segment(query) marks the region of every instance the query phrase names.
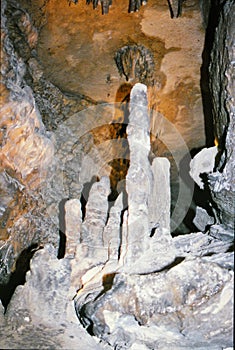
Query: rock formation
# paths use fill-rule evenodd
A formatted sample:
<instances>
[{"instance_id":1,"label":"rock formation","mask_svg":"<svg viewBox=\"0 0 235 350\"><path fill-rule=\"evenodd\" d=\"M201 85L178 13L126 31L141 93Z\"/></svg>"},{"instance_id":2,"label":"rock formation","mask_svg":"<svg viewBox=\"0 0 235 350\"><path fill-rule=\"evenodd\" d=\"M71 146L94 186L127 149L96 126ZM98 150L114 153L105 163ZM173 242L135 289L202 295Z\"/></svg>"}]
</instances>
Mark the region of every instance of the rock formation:
<instances>
[{"instance_id":1,"label":"rock formation","mask_svg":"<svg viewBox=\"0 0 235 350\"><path fill-rule=\"evenodd\" d=\"M121 222L120 199L111 212L112 222L108 229L104 229L106 242L109 240L107 233L112 237L112 253L120 251L120 255L103 261L99 260L98 253L93 257L91 262L81 274L81 286L75 298L75 306L79 319L88 332L104 340L113 348L134 348L140 346L147 348L163 348L168 343L179 349L185 346L192 347L200 345L202 349L208 347L205 342L213 343L216 339L221 344L228 347L231 342L232 316L231 309L233 276L230 271L233 253L225 253L230 249L231 241L201 233L189 235L172 239L169 233L170 226L169 187L169 166L161 159L155 158L151 167L148 157L150 148L149 135L149 123L147 111L146 89L144 85L136 84L131 92L129 124L127 130L130 153L130 164L126 178L126 190L128 197L128 205ZM209 310L221 315L226 332L223 336L215 336L212 330L222 326L211 319ZM84 266L84 258L77 254L77 266ZM114 233L118 236L118 228L121 224L121 239L115 239ZM97 236L96 242L103 246L99 239L100 233L91 229ZM171 323L171 331L166 339L166 327ZM101 212L106 212L107 206L100 204ZM161 201L157 202L156 198L162 195ZM91 193L91 202L96 202ZM156 185L161 180L160 188ZM100 226L104 226L104 218ZM194 322L199 326L196 330ZM96 258L97 265L93 266Z\"/></svg>"},{"instance_id":2,"label":"rock formation","mask_svg":"<svg viewBox=\"0 0 235 350\"><path fill-rule=\"evenodd\" d=\"M234 203L235 194L234 183L235 164L234 145L234 76L230 73L235 52L231 49L234 42L234 34L235 26L228 13L234 13L235 8L233 2L228 1L223 8L215 35L215 39L212 54L212 58L210 66L210 82L211 94L213 99L214 135L216 143L218 143L218 149L216 146L208 149L204 149L194 157L191 163L191 174L197 184L201 187L206 186L211 195L211 207L213 208L215 220L215 226L210 228L211 234L217 234L219 223L221 232L229 237L233 237L234 231L234 214L235 210ZM223 47L222 53L219 54L218 47ZM204 173L204 177L199 175ZM226 22L223 21L226 17Z\"/></svg>"},{"instance_id":3,"label":"rock formation","mask_svg":"<svg viewBox=\"0 0 235 350\"><path fill-rule=\"evenodd\" d=\"M115 56L115 60L118 69L121 76L124 75L127 81L138 82L136 81L143 83L147 85L153 85L153 75L154 65L153 58L151 53L148 49L143 46L139 45L133 45L131 46L125 46L118 50Z\"/></svg>"},{"instance_id":4,"label":"rock formation","mask_svg":"<svg viewBox=\"0 0 235 350\"><path fill-rule=\"evenodd\" d=\"M98 53L107 49L102 40L109 43L112 54L112 72L118 75L113 57L116 52L122 53L118 66L124 77L117 83L113 74L105 70L105 84L110 88L114 84L114 100L122 105L104 104L76 91L56 85L50 80L40 49L39 35L55 3L61 11L61 3L46 0L26 1L2 0L2 64L1 157L0 180L1 189L0 264L0 347L6 349L38 348L63 349L163 349L167 348L213 350L232 349L233 315L234 261L233 246L234 212L234 105L232 68L234 60L234 1L211 3L219 11L209 72L213 106L215 134L219 146L205 148L191 161L191 170L184 167L185 176L179 180L179 189L191 171L197 191L202 195L201 205L195 207L194 231L186 234L179 230L171 235L172 222L182 221L178 210L171 212L172 177L176 174L171 164L179 165L182 158L178 151L184 144L178 136L182 130L182 115L186 114L185 123L196 125L198 114L198 89L195 84L197 73L189 73L188 67L178 65L174 71L169 64L169 56L182 54L184 45L172 43L172 36L165 41L160 38L163 30L160 25L151 37L152 25L157 17L161 21L170 15L160 17L162 3L144 14L139 26L138 14L131 14L136 32L142 27L140 45L127 33L124 39L109 41L115 33L103 32L103 27L91 35ZM66 42L75 33L68 31L66 13L58 11ZM204 12L204 25L210 22L210 1L200 4ZM182 1L169 1L174 17L180 14ZM129 12L138 10L142 2L131 0ZM155 108L162 103L159 95L165 104L152 119L154 108L149 112L147 105ZM169 109L168 120L176 119L176 129L170 128L164 112ZM78 11L77 1L64 2L70 10ZM52 58L56 51L53 35L48 51ZM107 13L111 1L102 1L102 12ZM189 12L182 20L187 29L191 25ZM170 163L167 158L157 156L162 147L165 155L171 152ZM77 69L75 57L71 55L68 66ZM173 22L176 29L180 28L179 18ZM186 192L179 190L179 197L185 199ZM81 74L75 88L85 79ZM67 70L62 79L69 80L69 74ZM130 79L134 86L125 82L126 78ZM197 139L195 148L202 144ZM90 49L90 41L84 36ZM97 84L92 90L100 90ZM99 3L92 1L94 8ZM189 130L186 125L186 137ZM185 202L191 201L192 195Z\"/></svg>"},{"instance_id":5,"label":"rock formation","mask_svg":"<svg viewBox=\"0 0 235 350\"><path fill-rule=\"evenodd\" d=\"M234 205L235 191L234 185L235 163L235 142L234 138L235 118L234 107L235 103L234 96L234 77L231 73L234 60L234 51L232 48L234 44L234 37L235 25L230 15L235 12L235 6L232 1L228 1L224 6L222 10L218 27L215 35L215 39L212 54L212 59L210 67L210 75L211 91L214 103L213 105L214 125L214 132L219 144L220 153L213 173L209 175L209 185L213 200L217 206L217 213L219 217L219 223L225 225L223 226L233 234L234 230L234 215L235 209ZM223 47L223 51L219 54L217 47Z\"/></svg>"}]
</instances>

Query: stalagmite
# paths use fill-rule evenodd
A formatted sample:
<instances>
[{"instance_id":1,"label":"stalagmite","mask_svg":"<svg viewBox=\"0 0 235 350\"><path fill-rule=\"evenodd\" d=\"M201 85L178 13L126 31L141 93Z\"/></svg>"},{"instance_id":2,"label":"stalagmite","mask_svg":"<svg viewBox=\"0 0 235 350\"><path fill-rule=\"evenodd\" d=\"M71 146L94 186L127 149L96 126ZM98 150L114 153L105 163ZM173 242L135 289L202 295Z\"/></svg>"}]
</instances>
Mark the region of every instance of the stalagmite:
<instances>
[{"instance_id":1,"label":"stalagmite","mask_svg":"<svg viewBox=\"0 0 235 350\"><path fill-rule=\"evenodd\" d=\"M116 200L114 206L111 208L107 224L104 229L103 235L104 243L104 247L106 247L108 251L108 259L110 260L114 260L117 262L119 254L119 250L122 242L121 241L121 213L123 209L123 194L121 193Z\"/></svg>"},{"instance_id":2,"label":"stalagmite","mask_svg":"<svg viewBox=\"0 0 235 350\"><path fill-rule=\"evenodd\" d=\"M171 263L175 257L175 253L170 232L170 193L169 170L169 163L167 159L155 159L151 167L149 159L150 145L150 126L148 113L147 88L145 85L137 83L133 88L131 92L130 110L129 123L127 129L128 139L130 151L130 164L126 179L126 188L128 199L127 236L126 238L127 246L123 248L124 262L123 271L130 273L149 273L158 270Z\"/></svg>"},{"instance_id":3,"label":"stalagmite","mask_svg":"<svg viewBox=\"0 0 235 350\"><path fill-rule=\"evenodd\" d=\"M102 177L100 181L93 184L89 195L88 202L86 206L86 216L84 221L82 225L81 234L81 243L86 247L87 251L87 257L92 258L94 265L106 261L108 257L106 247L104 247L103 235L103 231L106 223L108 210L108 203L107 198L109 194L110 190L110 183L108 177Z\"/></svg>"},{"instance_id":4,"label":"stalagmite","mask_svg":"<svg viewBox=\"0 0 235 350\"><path fill-rule=\"evenodd\" d=\"M148 219L148 204L151 191L152 177L148 156L150 149L149 128L149 124L147 108L147 87L141 84L136 84L131 92L130 112L129 123L127 129L128 139L130 151L130 164L126 179L126 188L128 196L128 254L126 262L128 265L141 258L141 256L148 247L149 224Z\"/></svg>"},{"instance_id":5,"label":"stalagmite","mask_svg":"<svg viewBox=\"0 0 235 350\"><path fill-rule=\"evenodd\" d=\"M76 252L76 248L80 241L81 221L82 214L81 211L81 204L79 200L77 199L71 199L65 203L65 224L66 232L65 230L66 238L66 245L65 256L68 257L72 258L74 257Z\"/></svg>"},{"instance_id":6,"label":"stalagmite","mask_svg":"<svg viewBox=\"0 0 235 350\"><path fill-rule=\"evenodd\" d=\"M151 233L152 236L156 228L166 229L170 233L170 208L171 202L170 204L171 199L170 188L170 163L167 158L156 157L153 161L151 168L153 175L153 185L149 202L149 218Z\"/></svg>"}]
</instances>

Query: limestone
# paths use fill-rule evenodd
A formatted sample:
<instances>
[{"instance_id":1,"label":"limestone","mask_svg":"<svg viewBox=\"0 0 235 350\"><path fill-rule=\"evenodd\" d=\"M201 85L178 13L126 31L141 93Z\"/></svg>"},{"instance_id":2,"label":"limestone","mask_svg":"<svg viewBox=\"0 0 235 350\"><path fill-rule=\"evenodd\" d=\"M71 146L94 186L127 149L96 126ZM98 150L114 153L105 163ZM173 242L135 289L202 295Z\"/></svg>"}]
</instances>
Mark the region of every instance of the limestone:
<instances>
[{"instance_id":1,"label":"limestone","mask_svg":"<svg viewBox=\"0 0 235 350\"><path fill-rule=\"evenodd\" d=\"M108 177L103 177L92 185L87 199L86 210L84 221L81 225L80 242L76 250L76 260L81 269L73 264L74 268L80 278L91 269L101 265L113 266L113 273L119 272L134 273L149 273L163 268L172 262L175 258L175 253L172 238L170 234L170 198L169 163L167 159L155 158L151 166L149 156L150 149L149 120L147 106L146 85L136 84L131 93L131 101L129 122L127 130L130 153L130 164L127 175L122 187L123 193L115 200L109 212L108 197L110 190L110 185ZM68 212L68 217L72 216L72 212ZM99 277L102 281L102 272ZM77 275L73 271L73 276ZM125 197L125 190L127 199Z\"/></svg>"},{"instance_id":2,"label":"limestone","mask_svg":"<svg viewBox=\"0 0 235 350\"><path fill-rule=\"evenodd\" d=\"M92 186L89 194L88 201L86 207L86 214L84 222L82 225L81 242L86 243L92 248L98 248L103 246L102 232L105 225L107 219L108 207L108 202L107 198L110 191L110 185L108 177L103 177L99 182L95 182Z\"/></svg>"},{"instance_id":3,"label":"limestone","mask_svg":"<svg viewBox=\"0 0 235 350\"><path fill-rule=\"evenodd\" d=\"M19 8L19 4L13 3L14 11L10 11L12 4L3 0L1 10L1 33L2 37L1 54L2 63L1 68L1 120L0 124L1 134L1 181L4 188L2 194L6 198L2 200L3 208L1 219L1 266L3 270L2 279L8 281L21 254L30 249L31 245L49 241L57 242L57 233L53 224L46 214L40 189L44 182L54 155L54 147L52 134L46 130L36 104L33 91L26 82L27 69L24 59L28 60L30 52L34 50L37 39L37 31L33 26L27 13ZM22 33L20 41L13 35L14 25L18 28L17 34ZM7 18L8 13L12 14L11 19Z\"/></svg>"},{"instance_id":4,"label":"limestone","mask_svg":"<svg viewBox=\"0 0 235 350\"><path fill-rule=\"evenodd\" d=\"M127 81L131 81L133 82L138 81L147 85L153 85L153 74L154 66L153 55L147 48L142 45L129 45L125 46L118 50L115 56L115 60L120 76L124 75Z\"/></svg>"},{"instance_id":5,"label":"limestone","mask_svg":"<svg viewBox=\"0 0 235 350\"><path fill-rule=\"evenodd\" d=\"M129 123L127 129L128 139L130 151L130 164L126 178L126 189L128 196L128 243L126 261L128 265L139 259L144 251L148 248L147 241L150 229L148 221L148 202L150 195L152 180L152 175L148 158L148 155L150 150L149 123L147 111L147 89L145 85L140 84L136 84L131 93L131 97Z\"/></svg>"},{"instance_id":6,"label":"limestone","mask_svg":"<svg viewBox=\"0 0 235 350\"><path fill-rule=\"evenodd\" d=\"M151 166L148 156L150 149L146 88L142 84L138 84L132 89L129 122L127 130L130 153L130 164L126 178L126 187L128 206L120 220L118 213L122 207L120 195L110 213L109 221L104 229L105 242L114 242L113 256L109 255L111 259L88 270L82 278L83 283L75 298L75 306L79 318L85 328L114 347L127 349L144 348L164 348L167 344L177 349L196 346L202 349L215 349L214 343L219 344L217 348L230 346L232 341L232 295L233 275L231 271L233 254L228 252L231 245L231 240L224 240L212 235L200 232L172 238L169 231L170 217L169 162L165 159L155 158ZM199 170L213 171L211 160L209 156L209 165ZM219 316L214 318L211 312ZM121 230L117 229L121 222ZM221 329L226 329L225 334ZM215 155L217 150L213 149Z\"/></svg>"},{"instance_id":7,"label":"limestone","mask_svg":"<svg viewBox=\"0 0 235 350\"><path fill-rule=\"evenodd\" d=\"M24 185L35 187L35 181L37 185L35 177L39 177L45 171L53 156L54 148L52 141L50 139L50 134L46 132L36 108L34 104L34 100L30 89L24 89L22 92L22 102L10 102L4 106L1 111L1 128L5 128L5 135L1 154L2 166L13 170L21 175Z\"/></svg>"},{"instance_id":8,"label":"limestone","mask_svg":"<svg viewBox=\"0 0 235 350\"><path fill-rule=\"evenodd\" d=\"M104 239L104 246L107 248L108 252L108 260L114 260L117 262L120 256L120 251L123 241L122 243L121 230L121 213L123 209L123 194L121 193L116 200L113 207L111 209L109 213L109 216L107 224L104 229L103 235Z\"/></svg>"}]
</instances>

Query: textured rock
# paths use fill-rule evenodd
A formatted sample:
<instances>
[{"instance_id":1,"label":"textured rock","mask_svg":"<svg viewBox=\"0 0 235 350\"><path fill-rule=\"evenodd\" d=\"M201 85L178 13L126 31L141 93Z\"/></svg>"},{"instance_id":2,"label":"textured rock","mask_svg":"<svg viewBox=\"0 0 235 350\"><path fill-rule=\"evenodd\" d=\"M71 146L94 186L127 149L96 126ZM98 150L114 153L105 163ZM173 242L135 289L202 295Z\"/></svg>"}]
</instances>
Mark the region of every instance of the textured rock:
<instances>
[{"instance_id":1,"label":"textured rock","mask_svg":"<svg viewBox=\"0 0 235 350\"><path fill-rule=\"evenodd\" d=\"M228 1L223 4L220 14L219 23L215 35L215 39L211 57L210 72L210 86L213 99L214 131L215 135L218 140L220 150L220 154L218 158L215 171L209 177L209 181L212 197L217 206L218 220L226 228L232 232L234 231L234 200L235 196L234 187L235 159L235 144L234 133L235 129L234 96L234 74L232 74L234 58L234 22L235 6L233 1Z\"/></svg>"},{"instance_id":2,"label":"textured rock","mask_svg":"<svg viewBox=\"0 0 235 350\"><path fill-rule=\"evenodd\" d=\"M82 224L81 235L81 242L87 247L88 251L88 255L93 261L94 266L98 263L104 262L108 259L107 252L107 247L104 246L103 235L103 231L107 221L108 209L108 195L110 192L110 183L108 177L103 177L99 182L95 183L92 187L88 198L88 202L86 206L86 215L84 223Z\"/></svg>"},{"instance_id":3,"label":"textured rock","mask_svg":"<svg viewBox=\"0 0 235 350\"><path fill-rule=\"evenodd\" d=\"M1 267L3 283L8 283L13 273L18 260L26 251L30 252L31 246L40 245L40 243L50 241L56 244L57 238L53 225L44 212L43 201L39 189L48 173L47 168L53 157L54 147L51 133L48 132L42 122L41 117L36 105L32 89L26 84L27 67L23 59L28 59L28 54L35 49L37 38L37 32L30 22L29 17L25 11L20 10L18 4L13 4L12 12L8 10L11 4L3 0L1 10L1 30L2 38L1 55L2 59L1 72L2 76L1 85L2 96L1 121L1 185L4 189L2 193L1 230ZM12 18L7 20L10 12L13 16L18 28L14 37L13 32ZM20 41L19 31L22 32ZM19 51L16 50L17 42ZM23 51L26 56L22 57Z\"/></svg>"},{"instance_id":4,"label":"textured rock","mask_svg":"<svg viewBox=\"0 0 235 350\"><path fill-rule=\"evenodd\" d=\"M101 349L95 340L90 337L78 323L73 306L72 297L69 293L71 268L70 267L70 259L64 259L58 260L56 257L56 250L50 245L46 245L44 249L37 252L31 262L30 272L28 272L25 285L18 287L9 305L5 316L0 315L3 322L1 325L1 338L0 340L1 348L9 348L20 349L24 348L63 349L77 349L78 343L81 348L92 349Z\"/></svg>"},{"instance_id":5,"label":"textured rock","mask_svg":"<svg viewBox=\"0 0 235 350\"><path fill-rule=\"evenodd\" d=\"M109 213L109 217L103 233L104 245L108 250L108 260L114 260L117 262L120 256L120 252L123 244L121 234L121 215L123 208L124 204L123 203L123 194L121 193L116 200L114 205L111 209Z\"/></svg>"},{"instance_id":6,"label":"textured rock","mask_svg":"<svg viewBox=\"0 0 235 350\"><path fill-rule=\"evenodd\" d=\"M130 164L126 178L126 189L128 197L128 243L126 259L126 263L128 267L136 261L140 259L143 253L149 248L148 241L150 229L148 219L148 203L150 196L151 186L153 182L150 164L148 157L150 150L149 125L147 106L147 89L145 85L140 84L136 84L131 92L130 112L129 123L127 129L128 139L130 151Z\"/></svg>"},{"instance_id":7,"label":"textured rock","mask_svg":"<svg viewBox=\"0 0 235 350\"><path fill-rule=\"evenodd\" d=\"M217 349L232 345L233 273L231 269L233 265L233 253L229 253L231 246L231 239L224 240L208 234L198 233L172 238L169 233L170 215L169 165L167 160L155 158L151 167L149 159L150 144L146 89L143 84L136 84L131 92L129 123L127 127L127 135L130 152L130 163L126 179L126 189L128 201L128 209L124 212L121 223L121 241L115 243L121 248L119 262L113 258L102 265L98 265L87 271L81 278L82 284L75 298L75 306L79 319L88 332L101 338L114 348L130 349L141 346L147 349L156 348L163 348L168 344L177 349L196 346L202 349ZM115 225L120 225L119 217L114 215L115 211L110 215ZM100 226L104 225L103 213L100 213ZM206 166L206 171L213 171L209 157L209 166ZM104 231L107 242L107 234L111 230L106 228ZM157 196L161 202L157 204ZM120 208L120 197L119 203L116 209Z\"/></svg>"},{"instance_id":8,"label":"textured rock","mask_svg":"<svg viewBox=\"0 0 235 350\"><path fill-rule=\"evenodd\" d=\"M215 223L215 221L214 217L210 216L205 209L202 208L197 206L196 209L196 214L193 220L193 224L201 231L205 231L208 227Z\"/></svg>"},{"instance_id":9,"label":"textured rock","mask_svg":"<svg viewBox=\"0 0 235 350\"><path fill-rule=\"evenodd\" d=\"M87 300L83 309L86 313L86 326L95 334L103 338L113 347L130 348L139 344L145 345L149 349L158 347L163 348L168 344L177 349L182 349L186 347L198 347L202 349L218 349L231 346L232 340L233 275L230 270L233 254L220 254L220 261L224 261L220 267L219 259L215 262L214 257L198 258L190 258L161 273L142 276L117 274L114 278L111 288L106 289L106 293L100 293L92 303ZM225 261L230 262L226 267Z\"/></svg>"},{"instance_id":10,"label":"textured rock","mask_svg":"<svg viewBox=\"0 0 235 350\"><path fill-rule=\"evenodd\" d=\"M22 92L22 102L10 102L3 107L1 118L1 128L5 130L5 134L3 140L3 144L1 157L2 165L4 168L20 174L23 183L30 187L33 187L33 183L38 181L40 175L40 171L43 173L51 160L52 159L54 147L44 127L33 103L34 100L30 89L24 89Z\"/></svg>"},{"instance_id":11,"label":"textured rock","mask_svg":"<svg viewBox=\"0 0 235 350\"><path fill-rule=\"evenodd\" d=\"M173 240L176 251L176 255L179 257L196 256L200 257L201 256L208 256L212 255L217 256L214 254L224 253L230 249L232 243L232 239L225 241L221 238L221 235L214 236L210 235L200 232L195 232L197 233L192 233L185 235L175 237ZM223 256L226 258L226 255Z\"/></svg>"}]
</instances>

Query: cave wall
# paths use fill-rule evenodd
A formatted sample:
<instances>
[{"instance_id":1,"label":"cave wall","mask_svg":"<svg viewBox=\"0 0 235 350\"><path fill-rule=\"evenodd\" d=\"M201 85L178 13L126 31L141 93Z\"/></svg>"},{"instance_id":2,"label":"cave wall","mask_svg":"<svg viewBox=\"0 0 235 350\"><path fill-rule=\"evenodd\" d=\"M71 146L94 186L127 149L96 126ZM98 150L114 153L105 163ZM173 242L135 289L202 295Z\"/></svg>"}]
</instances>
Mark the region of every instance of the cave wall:
<instances>
[{"instance_id":1,"label":"cave wall","mask_svg":"<svg viewBox=\"0 0 235 350\"><path fill-rule=\"evenodd\" d=\"M25 81L27 70L26 60L16 51L13 38L17 38L25 49L25 53L33 52L37 38L37 30L32 26L26 13L15 6L12 15L17 17L19 28L21 28L21 36L16 35L12 37L10 34L12 22L7 21L8 2L1 2L1 33L2 37L1 56L1 88L2 96L1 101L2 105L1 112L1 252L2 256L1 265L1 283L7 283L13 271L16 267L16 262L22 252L31 254L30 251L40 244L44 240L53 239L53 234L49 237L52 231L43 211L40 190L40 185L53 154L54 147L51 138L51 134L46 130L34 98L32 90ZM48 237L42 229L44 223L48 230ZM23 265L27 260L27 254L23 254ZM20 263L20 269L24 267Z\"/></svg>"},{"instance_id":2,"label":"cave wall","mask_svg":"<svg viewBox=\"0 0 235 350\"><path fill-rule=\"evenodd\" d=\"M210 72L210 86L213 104L214 129L215 137L218 141L220 152L218 156L214 172L209 176L209 180L212 197L217 206L218 217L218 221L226 228L232 232L234 231L234 198L235 193L234 185L235 163L235 141L234 137L235 131L235 109L234 93L235 89L234 64L235 24L233 18L235 14L235 6L233 1L226 1L222 6L218 27L216 29L215 38L211 55Z\"/></svg>"}]
</instances>

